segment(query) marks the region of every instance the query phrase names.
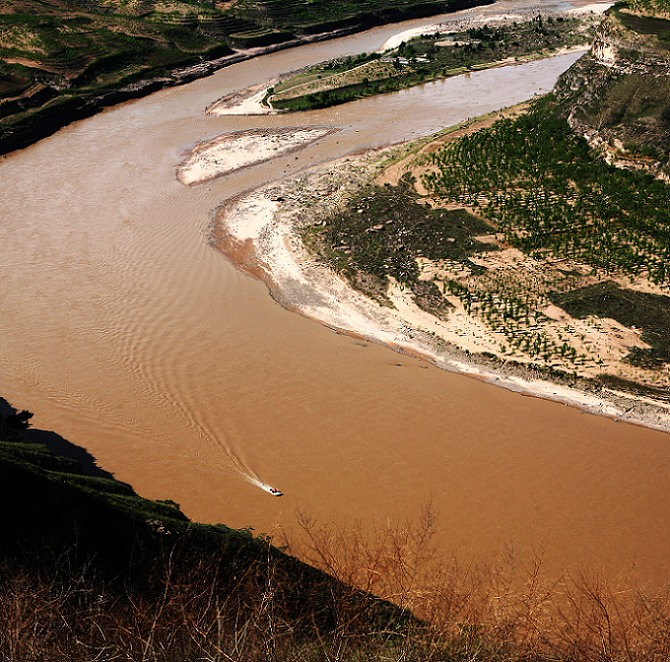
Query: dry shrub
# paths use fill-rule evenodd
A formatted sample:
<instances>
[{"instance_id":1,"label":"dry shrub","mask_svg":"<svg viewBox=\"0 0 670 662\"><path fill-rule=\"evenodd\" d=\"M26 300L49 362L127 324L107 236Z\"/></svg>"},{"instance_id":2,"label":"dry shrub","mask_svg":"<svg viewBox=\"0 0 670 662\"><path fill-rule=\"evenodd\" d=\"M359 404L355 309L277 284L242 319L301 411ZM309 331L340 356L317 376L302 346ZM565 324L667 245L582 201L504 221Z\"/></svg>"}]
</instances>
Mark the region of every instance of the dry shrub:
<instances>
[{"instance_id":1,"label":"dry shrub","mask_svg":"<svg viewBox=\"0 0 670 662\"><path fill-rule=\"evenodd\" d=\"M155 574L141 588L98 579L87 567L75 575L66 567L47 574L9 564L0 565L0 660L18 662L56 660L86 661L101 660L118 660L174 662L184 660L286 661L325 659L318 651L319 627L315 626L308 595L303 619L287 606L286 587L290 580L272 554L267 559L245 566L234 579L217 577L222 566L221 559L203 558L185 571L168 554L155 569Z\"/></svg>"},{"instance_id":2,"label":"dry shrub","mask_svg":"<svg viewBox=\"0 0 670 662\"><path fill-rule=\"evenodd\" d=\"M373 531L358 524L346 530L333 526L320 526L303 514L298 517L307 542L291 548L291 553L342 580L409 609L423 621L423 625L407 631L395 659L442 660L554 660L620 662L667 662L670 658L670 591L666 585L654 593L643 590L631 580L626 590L614 590L601 576L582 570L553 578L544 572L540 553L528 562L519 561L513 549L506 549L495 564L465 564L443 553L434 543L434 514L430 506L423 510L418 523L388 524Z\"/></svg>"}]
</instances>

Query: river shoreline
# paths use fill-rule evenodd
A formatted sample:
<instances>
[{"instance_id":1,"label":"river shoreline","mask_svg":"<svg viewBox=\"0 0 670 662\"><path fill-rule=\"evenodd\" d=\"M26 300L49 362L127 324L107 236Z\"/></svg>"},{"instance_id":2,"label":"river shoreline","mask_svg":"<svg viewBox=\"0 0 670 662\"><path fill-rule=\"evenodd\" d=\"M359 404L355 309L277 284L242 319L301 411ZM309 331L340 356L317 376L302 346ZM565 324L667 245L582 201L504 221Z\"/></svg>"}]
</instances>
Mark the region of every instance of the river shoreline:
<instances>
[{"instance_id":1,"label":"river shoreline","mask_svg":"<svg viewBox=\"0 0 670 662\"><path fill-rule=\"evenodd\" d=\"M558 373L550 374L537 367L506 360L496 352L494 343L487 343L487 330L473 327L473 320L458 320L465 331L456 333L437 319L419 310L413 302L398 306L402 292L391 298L394 303L376 301L356 290L342 277L329 269L305 244L303 239L306 229L318 223L318 219L343 207L365 186L381 176L397 146L350 156L313 168L297 176L259 188L228 201L214 213L211 242L230 258L237 268L264 281L274 299L286 308L321 323L338 332L385 345L400 353L422 358L443 369L468 376L521 394L559 402L593 414L670 433L670 407L645 396L605 387L587 378Z\"/></svg>"}]
</instances>

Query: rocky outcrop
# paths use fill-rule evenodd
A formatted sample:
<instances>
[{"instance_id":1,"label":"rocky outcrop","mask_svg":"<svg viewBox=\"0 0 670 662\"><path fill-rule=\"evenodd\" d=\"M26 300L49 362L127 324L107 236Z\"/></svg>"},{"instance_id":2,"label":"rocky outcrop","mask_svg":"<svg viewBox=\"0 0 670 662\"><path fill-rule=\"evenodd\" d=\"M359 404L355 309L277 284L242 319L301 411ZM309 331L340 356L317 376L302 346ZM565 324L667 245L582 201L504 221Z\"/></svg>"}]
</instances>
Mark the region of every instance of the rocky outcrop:
<instances>
[{"instance_id":1,"label":"rocky outcrop","mask_svg":"<svg viewBox=\"0 0 670 662\"><path fill-rule=\"evenodd\" d=\"M670 128L670 21L656 16L643 16L615 6L607 15L597 31L590 52L562 76L556 88L556 96L565 109L566 116L573 129L587 138L591 145L604 151L610 160L622 166L648 170L661 176L669 174Z\"/></svg>"}]
</instances>

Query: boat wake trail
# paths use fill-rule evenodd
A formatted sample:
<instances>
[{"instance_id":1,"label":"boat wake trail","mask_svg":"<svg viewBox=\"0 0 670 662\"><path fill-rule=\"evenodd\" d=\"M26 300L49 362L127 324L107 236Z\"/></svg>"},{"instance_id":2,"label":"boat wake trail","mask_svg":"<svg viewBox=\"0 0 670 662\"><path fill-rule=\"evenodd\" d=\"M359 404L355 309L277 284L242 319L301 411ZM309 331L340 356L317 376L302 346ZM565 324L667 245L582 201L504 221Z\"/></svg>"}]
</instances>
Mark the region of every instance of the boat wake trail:
<instances>
[{"instance_id":1,"label":"boat wake trail","mask_svg":"<svg viewBox=\"0 0 670 662\"><path fill-rule=\"evenodd\" d=\"M191 414L190 418L192 426L198 431L199 435L211 441L221 452L225 457L230 467L243 478L251 484L274 496L284 496L281 491L265 482L236 454L228 444L221 440L221 436L213 433L204 422L197 420L195 415Z\"/></svg>"},{"instance_id":2,"label":"boat wake trail","mask_svg":"<svg viewBox=\"0 0 670 662\"><path fill-rule=\"evenodd\" d=\"M271 486L264 482L259 479L248 476L244 477L251 483L263 490L274 496L283 496L282 492L276 488Z\"/></svg>"},{"instance_id":3,"label":"boat wake trail","mask_svg":"<svg viewBox=\"0 0 670 662\"><path fill-rule=\"evenodd\" d=\"M234 469L249 483L274 496L284 496L281 491L265 482L254 472L250 468L243 464L239 458L226 448L226 453ZM222 443L217 445L223 447Z\"/></svg>"}]
</instances>

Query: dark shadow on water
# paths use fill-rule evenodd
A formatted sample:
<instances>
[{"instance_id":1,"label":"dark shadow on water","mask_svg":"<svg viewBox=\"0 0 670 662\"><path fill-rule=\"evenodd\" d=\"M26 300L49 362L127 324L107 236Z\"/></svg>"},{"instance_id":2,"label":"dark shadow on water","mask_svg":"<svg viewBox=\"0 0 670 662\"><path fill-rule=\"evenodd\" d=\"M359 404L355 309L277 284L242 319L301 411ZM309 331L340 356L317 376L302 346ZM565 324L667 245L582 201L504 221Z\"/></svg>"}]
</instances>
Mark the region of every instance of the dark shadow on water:
<instances>
[{"instance_id":1,"label":"dark shadow on water","mask_svg":"<svg viewBox=\"0 0 670 662\"><path fill-rule=\"evenodd\" d=\"M98 467L95 457L86 450L72 443L53 431L29 428L24 430L16 430L27 442L44 444L54 453L76 461L81 465L83 472L87 475L112 479L114 475ZM4 418L18 412L4 398L0 397L0 416Z\"/></svg>"}]
</instances>

